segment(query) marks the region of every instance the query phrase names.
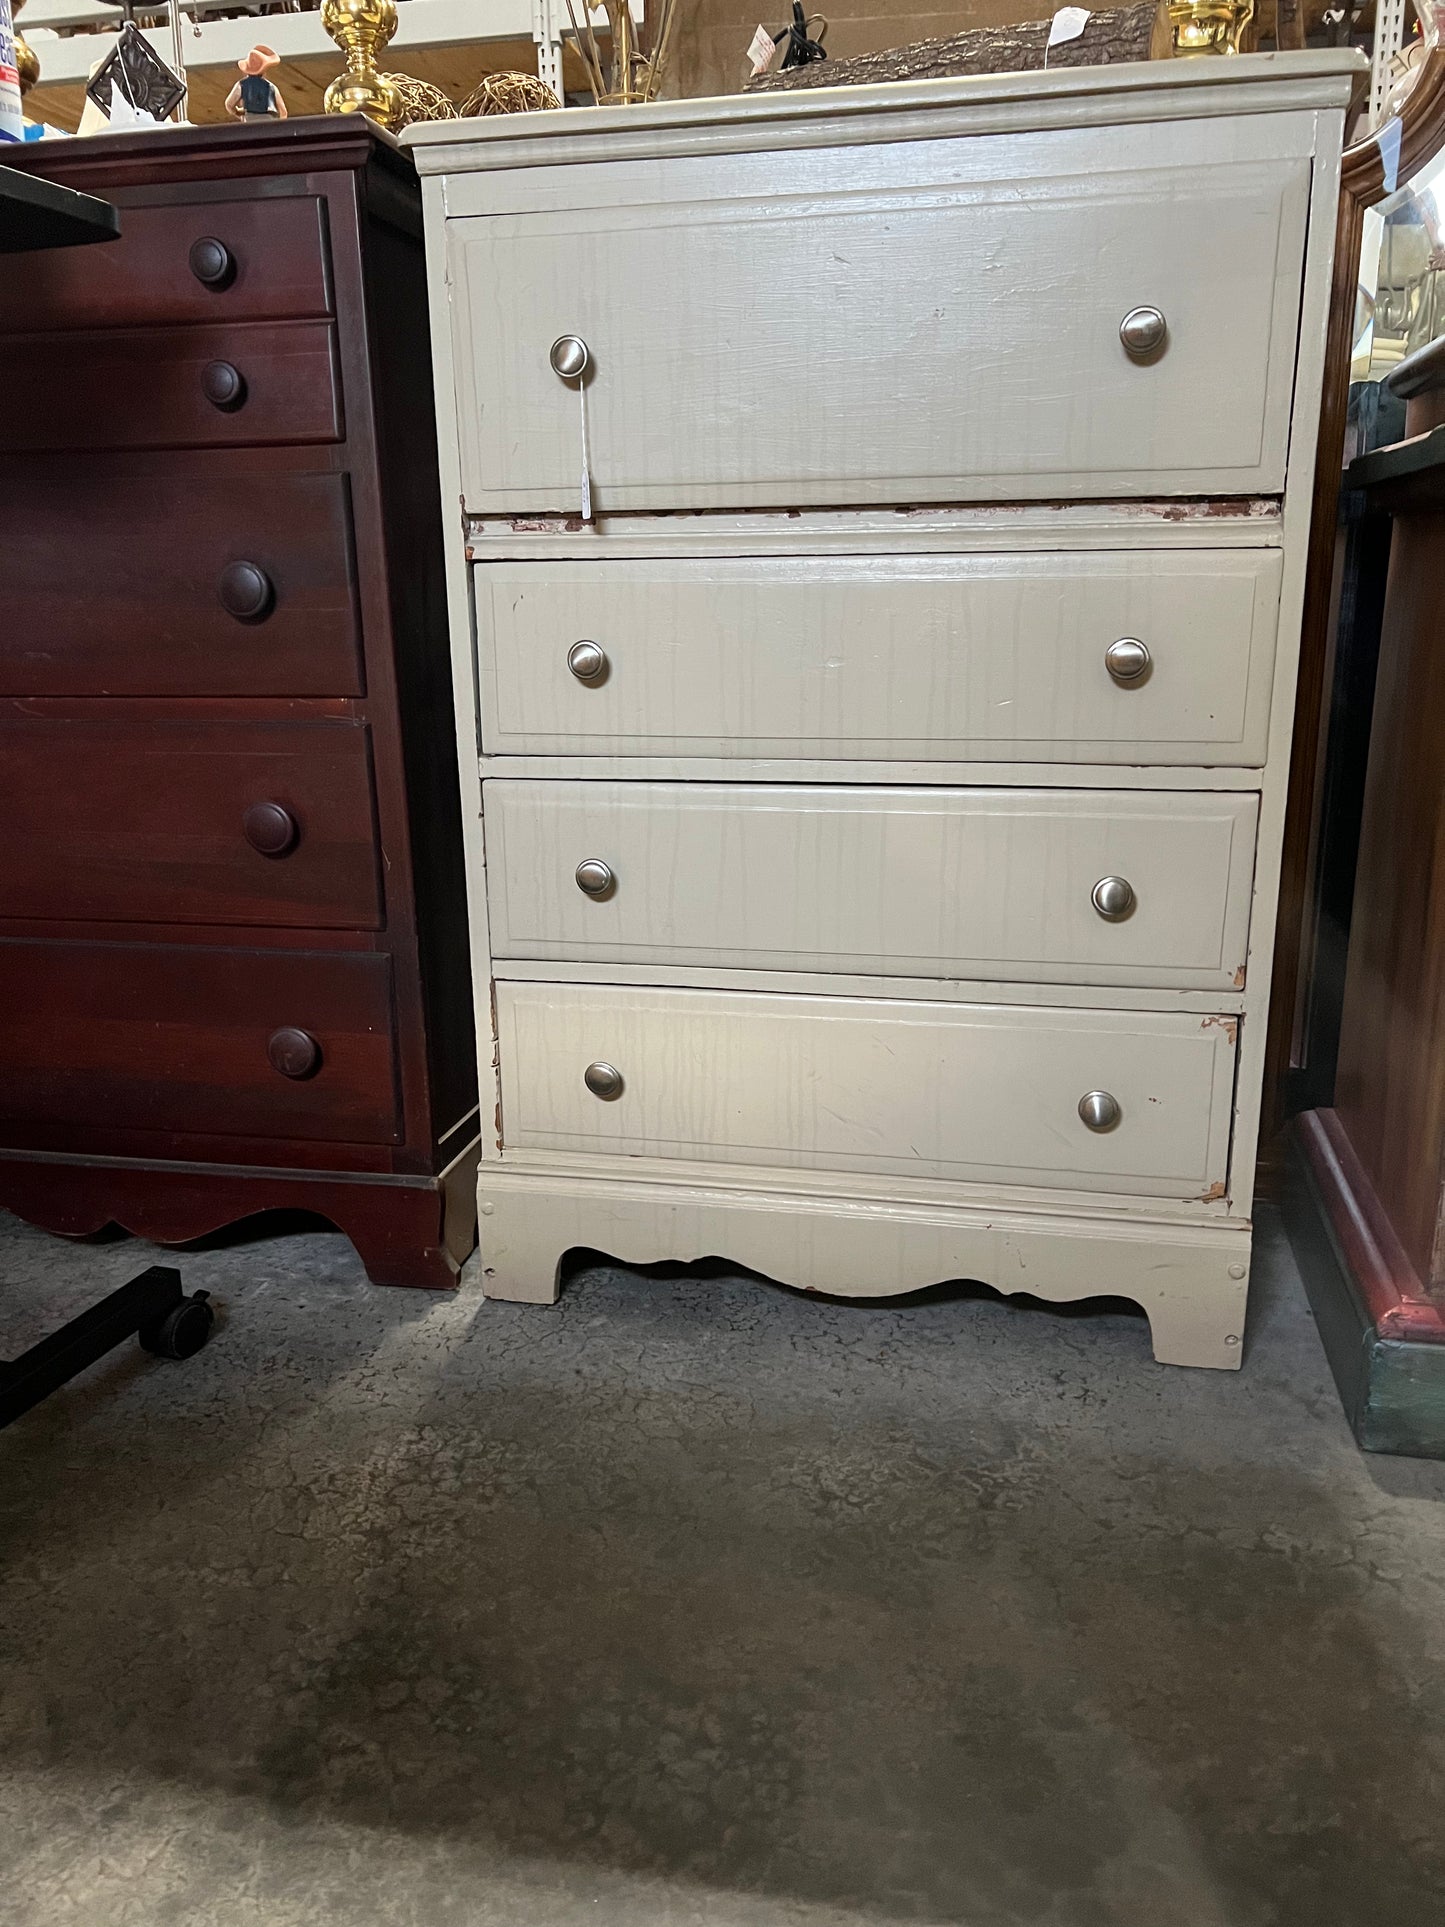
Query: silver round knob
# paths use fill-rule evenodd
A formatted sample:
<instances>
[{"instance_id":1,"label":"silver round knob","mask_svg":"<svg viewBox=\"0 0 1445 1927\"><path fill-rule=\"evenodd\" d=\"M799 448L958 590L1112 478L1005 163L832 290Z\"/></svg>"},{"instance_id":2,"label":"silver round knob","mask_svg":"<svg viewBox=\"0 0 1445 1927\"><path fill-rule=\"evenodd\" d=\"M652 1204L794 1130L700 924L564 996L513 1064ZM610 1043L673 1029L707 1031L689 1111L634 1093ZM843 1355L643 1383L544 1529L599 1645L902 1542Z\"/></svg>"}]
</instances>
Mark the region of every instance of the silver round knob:
<instances>
[{"instance_id":1,"label":"silver round knob","mask_svg":"<svg viewBox=\"0 0 1445 1927\"><path fill-rule=\"evenodd\" d=\"M1140 681L1150 668L1152 659L1147 646L1137 638L1125 637L1115 641L1106 649L1104 659L1107 670L1116 682L1127 684Z\"/></svg>"},{"instance_id":2,"label":"silver round knob","mask_svg":"<svg viewBox=\"0 0 1445 1927\"><path fill-rule=\"evenodd\" d=\"M1159 351L1165 343L1168 325L1162 312L1153 306L1140 306L1129 310L1120 324L1120 338L1127 353L1136 358L1148 357Z\"/></svg>"},{"instance_id":3,"label":"silver round knob","mask_svg":"<svg viewBox=\"0 0 1445 1927\"><path fill-rule=\"evenodd\" d=\"M1135 892L1127 879L1117 876L1106 876L1096 883L1091 894L1093 906L1100 917L1110 921L1119 921L1127 917L1136 905Z\"/></svg>"},{"instance_id":4,"label":"silver round knob","mask_svg":"<svg viewBox=\"0 0 1445 1927\"><path fill-rule=\"evenodd\" d=\"M554 341L549 352L550 364L557 375L566 380L579 380L586 372L590 364L590 351L585 341L576 335L564 334Z\"/></svg>"},{"instance_id":5,"label":"silver round knob","mask_svg":"<svg viewBox=\"0 0 1445 1927\"><path fill-rule=\"evenodd\" d=\"M616 881L614 873L606 863L597 859L587 859L578 864L575 874L576 882L583 892L595 897L604 896L612 889Z\"/></svg>"},{"instance_id":6,"label":"silver round knob","mask_svg":"<svg viewBox=\"0 0 1445 1927\"><path fill-rule=\"evenodd\" d=\"M612 1065L603 1061L598 1061L589 1065L583 1074L586 1086L598 1099L615 1100L623 1091L623 1079L621 1073Z\"/></svg>"},{"instance_id":7,"label":"silver round knob","mask_svg":"<svg viewBox=\"0 0 1445 1927\"><path fill-rule=\"evenodd\" d=\"M1079 1101L1078 1114L1085 1125L1092 1131L1105 1132L1117 1125L1122 1114L1117 1099L1108 1091L1096 1090L1085 1094Z\"/></svg>"},{"instance_id":8,"label":"silver round knob","mask_svg":"<svg viewBox=\"0 0 1445 1927\"><path fill-rule=\"evenodd\" d=\"M597 683L605 676L608 666L608 658L602 647L593 640L580 640L572 645L567 654L567 665L571 673L580 681L587 683Z\"/></svg>"}]
</instances>

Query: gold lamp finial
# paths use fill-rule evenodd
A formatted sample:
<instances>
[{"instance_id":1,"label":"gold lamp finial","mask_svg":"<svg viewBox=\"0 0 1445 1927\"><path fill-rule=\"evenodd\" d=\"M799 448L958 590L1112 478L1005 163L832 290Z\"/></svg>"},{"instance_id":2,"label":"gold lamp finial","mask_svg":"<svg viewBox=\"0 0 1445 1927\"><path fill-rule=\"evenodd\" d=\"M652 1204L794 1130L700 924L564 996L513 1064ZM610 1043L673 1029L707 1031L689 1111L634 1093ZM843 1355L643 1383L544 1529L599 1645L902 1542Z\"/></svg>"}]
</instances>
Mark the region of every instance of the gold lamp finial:
<instances>
[{"instance_id":1,"label":"gold lamp finial","mask_svg":"<svg viewBox=\"0 0 1445 1927\"><path fill-rule=\"evenodd\" d=\"M323 101L325 113L363 113L387 129L395 128L403 105L394 84L377 70L377 57L393 38L399 24L395 0L322 0L321 21L324 29L345 54L346 68L328 88Z\"/></svg>"},{"instance_id":2,"label":"gold lamp finial","mask_svg":"<svg viewBox=\"0 0 1445 1927\"><path fill-rule=\"evenodd\" d=\"M14 30L15 61L22 97L32 88L40 76L40 64L38 58L16 24ZM17 17L26 0L12 0L11 15Z\"/></svg>"}]
</instances>

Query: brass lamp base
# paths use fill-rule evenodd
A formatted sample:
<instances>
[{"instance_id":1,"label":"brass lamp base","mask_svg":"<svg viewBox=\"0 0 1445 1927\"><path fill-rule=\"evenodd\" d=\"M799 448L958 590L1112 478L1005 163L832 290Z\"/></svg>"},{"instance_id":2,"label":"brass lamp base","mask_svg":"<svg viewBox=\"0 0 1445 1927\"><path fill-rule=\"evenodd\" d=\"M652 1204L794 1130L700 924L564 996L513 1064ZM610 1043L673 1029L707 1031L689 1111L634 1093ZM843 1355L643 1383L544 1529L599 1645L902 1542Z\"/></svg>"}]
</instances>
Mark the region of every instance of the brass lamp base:
<instances>
[{"instance_id":1,"label":"brass lamp base","mask_svg":"<svg viewBox=\"0 0 1445 1927\"><path fill-rule=\"evenodd\" d=\"M395 86L377 68L376 59L395 34L398 22L395 0L322 0L321 21L324 29L342 50L346 61L344 72L327 88L323 103L325 113L362 113L389 130L395 128L402 119L403 103Z\"/></svg>"},{"instance_id":2,"label":"brass lamp base","mask_svg":"<svg viewBox=\"0 0 1445 1927\"><path fill-rule=\"evenodd\" d=\"M1255 0L1170 0L1169 13L1175 57L1228 56L1250 51L1254 42Z\"/></svg>"},{"instance_id":3,"label":"brass lamp base","mask_svg":"<svg viewBox=\"0 0 1445 1927\"><path fill-rule=\"evenodd\" d=\"M329 114L363 113L388 129L395 129L401 110L401 99L394 85L379 73L345 72L329 85L323 98L323 111Z\"/></svg>"}]
</instances>

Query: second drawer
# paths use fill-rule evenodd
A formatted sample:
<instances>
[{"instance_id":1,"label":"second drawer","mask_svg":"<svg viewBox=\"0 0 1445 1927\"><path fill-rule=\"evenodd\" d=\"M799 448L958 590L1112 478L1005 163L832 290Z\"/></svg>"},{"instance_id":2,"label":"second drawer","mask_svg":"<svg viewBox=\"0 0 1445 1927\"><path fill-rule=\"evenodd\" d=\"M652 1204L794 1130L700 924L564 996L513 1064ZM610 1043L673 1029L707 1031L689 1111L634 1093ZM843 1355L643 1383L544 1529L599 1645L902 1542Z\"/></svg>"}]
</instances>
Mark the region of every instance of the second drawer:
<instances>
[{"instance_id":1,"label":"second drawer","mask_svg":"<svg viewBox=\"0 0 1445 1927\"><path fill-rule=\"evenodd\" d=\"M344 438L335 337L330 322L303 321L26 336L10 344L15 366L23 369L28 405L0 416L0 452L22 452L231 447L335 442Z\"/></svg>"},{"instance_id":2,"label":"second drawer","mask_svg":"<svg viewBox=\"0 0 1445 1927\"><path fill-rule=\"evenodd\" d=\"M1210 989L1243 985L1258 803L1253 795L495 780L484 785L491 948L498 959L610 962Z\"/></svg>"},{"instance_id":3,"label":"second drawer","mask_svg":"<svg viewBox=\"0 0 1445 1927\"><path fill-rule=\"evenodd\" d=\"M1280 551L1257 549L1018 552L934 556L669 558L479 564L474 571L484 747L493 754L1035 761L1054 763L1258 765L1265 761L1281 580Z\"/></svg>"}]
</instances>

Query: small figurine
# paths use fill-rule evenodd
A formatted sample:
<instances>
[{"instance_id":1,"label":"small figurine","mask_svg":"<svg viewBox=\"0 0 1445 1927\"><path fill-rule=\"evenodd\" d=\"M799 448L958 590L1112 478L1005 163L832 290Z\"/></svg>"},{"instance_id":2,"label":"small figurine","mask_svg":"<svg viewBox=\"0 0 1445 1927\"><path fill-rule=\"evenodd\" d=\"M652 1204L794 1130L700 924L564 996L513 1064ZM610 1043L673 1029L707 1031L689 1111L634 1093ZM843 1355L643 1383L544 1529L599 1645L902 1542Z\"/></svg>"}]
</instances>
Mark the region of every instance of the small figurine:
<instances>
[{"instance_id":1,"label":"small figurine","mask_svg":"<svg viewBox=\"0 0 1445 1927\"><path fill-rule=\"evenodd\" d=\"M279 55L267 46L258 44L237 64L242 78L233 86L224 103L225 109L229 114L246 121L287 117L287 109L281 91L265 77L266 70L279 65Z\"/></svg>"}]
</instances>

